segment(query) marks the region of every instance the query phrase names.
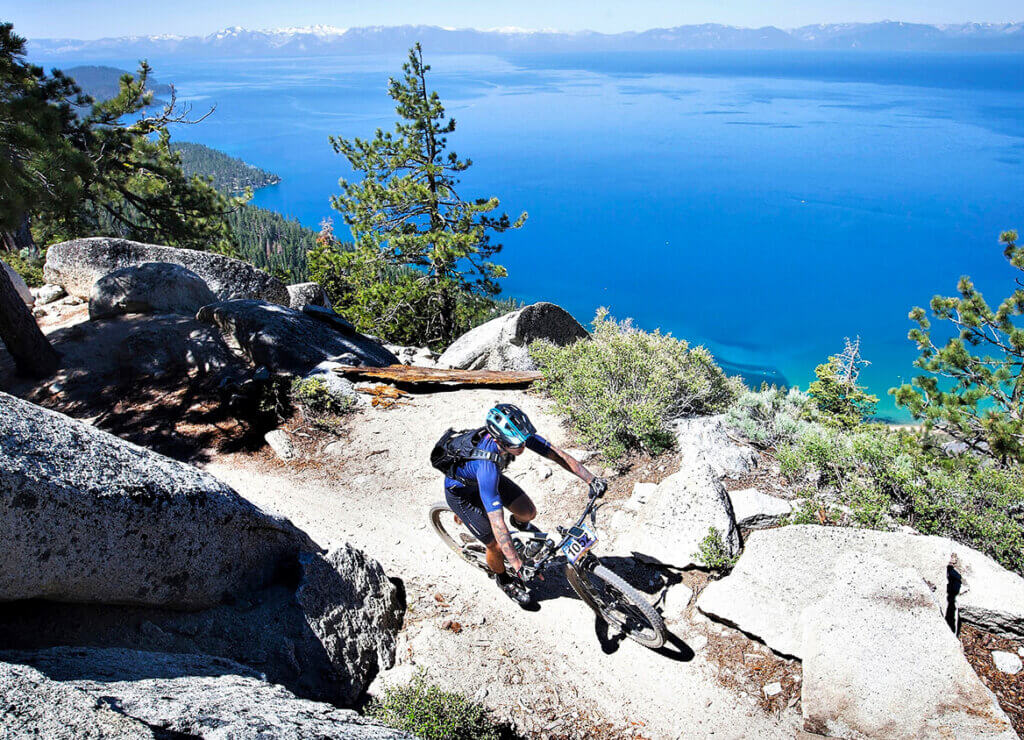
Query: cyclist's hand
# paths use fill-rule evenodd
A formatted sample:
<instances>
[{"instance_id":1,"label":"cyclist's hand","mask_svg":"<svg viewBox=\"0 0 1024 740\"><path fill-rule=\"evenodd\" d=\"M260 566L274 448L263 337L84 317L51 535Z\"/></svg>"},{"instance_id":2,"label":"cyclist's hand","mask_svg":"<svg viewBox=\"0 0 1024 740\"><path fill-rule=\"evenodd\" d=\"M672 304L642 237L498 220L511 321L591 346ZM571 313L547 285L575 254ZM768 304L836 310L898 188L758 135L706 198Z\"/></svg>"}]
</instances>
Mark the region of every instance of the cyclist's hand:
<instances>
[{"instance_id":1,"label":"cyclist's hand","mask_svg":"<svg viewBox=\"0 0 1024 740\"><path fill-rule=\"evenodd\" d=\"M590 483L589 495L593 498L598 498L602 497L607 489L607 482L604 478L596 477Z\"/></svg>"}]
</instances>

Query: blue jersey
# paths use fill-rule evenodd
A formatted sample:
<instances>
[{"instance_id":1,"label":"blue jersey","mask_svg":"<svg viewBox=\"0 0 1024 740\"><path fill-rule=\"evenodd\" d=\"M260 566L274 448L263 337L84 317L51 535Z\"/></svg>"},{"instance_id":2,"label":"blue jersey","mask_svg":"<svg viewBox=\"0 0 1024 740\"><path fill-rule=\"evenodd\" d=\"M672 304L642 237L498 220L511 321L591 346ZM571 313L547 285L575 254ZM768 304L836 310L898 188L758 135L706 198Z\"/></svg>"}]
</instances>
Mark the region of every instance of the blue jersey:
<instances>
[{"instance_id":1,"label":"blue jersey","mask_svg":"<svg viewBox=\"0 0 1024 740\"><path fill-rule=\"evenodd\" d=\"M498 487L501 471L496 463L489 460L470 460L455 468L454 474L469 484L465 485L460 481L446 476L445 488L461 495L471 492L474 487L478 490L482 504L488 513L502 509L502 502L498 491ZM532 451L545 456L551 449L551 444L535 433L526 441L525 446ZM486 434L475 449L501 454L500 448L490 434Z\"/></svg>"}]
</instances>

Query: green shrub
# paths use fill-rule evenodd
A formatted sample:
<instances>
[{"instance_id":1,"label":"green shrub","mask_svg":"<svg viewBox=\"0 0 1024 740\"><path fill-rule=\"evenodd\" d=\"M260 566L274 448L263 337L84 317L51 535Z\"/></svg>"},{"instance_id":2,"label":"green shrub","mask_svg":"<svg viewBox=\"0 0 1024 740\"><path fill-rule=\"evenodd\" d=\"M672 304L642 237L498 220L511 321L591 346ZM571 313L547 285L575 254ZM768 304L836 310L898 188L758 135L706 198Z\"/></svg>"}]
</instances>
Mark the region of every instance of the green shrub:
<instances>
[{"instance_id":1,"label":"green shrub","mask_svg":"<svg viewBox=\"0 0 1024 740\"><path fill-rule=\"evenodd\" d=\"M29 287L39 287L44 284L43 273L44 260L42 256L30 254L27 249L20 252L5 252L0 258L10 266L15 272L19 274Z\"/></svg>"},{"instance_id":2,"label":"green shrub","mask_svg":"<svg viewBox=\"0 0 1024 740\"><path fill-rule=\"evenodd\" d=\"M830 357L828 363L818 365L815 370L816 378L808 387L808 392L819 412L820 421L826 425L849 429L853 428L875 413L878 399L853 382L844 381L840 376L840 366L838 358Z\"/></svg>"},{"instance_id":3,"label":"green shrub","mask_svg":"<svg viewBox=\"0 0 1024 740\"><path fill-rule=\"evenodd\" d=\"M338 415L348 410L352 404L348 399L334 397L323 380L315 378L295 378L291 385L291 396L293 401L309 411L315 417Z\"/></svg>"},{"instance_id":4,"label":"green shrub","mask_svg":"<svg viewBox=\"0 0 1024 740\"><path fill-rule=\"evenodd\" d=\"M423 673L418 673L408 685L386 688L382 698L373 700L367 708L367 714L396 729L407 731L424 740L497 740L503 736L502 728L492 721L484 707L457 693L444 691L428 682Z\"/></svg>"},{"instance_id":5,"label":"green shrub","mask_svg":"<svg viewBox=\"0 0 1024 740\"><path fill-rule=\"evenodd\" d=\"M793 480L814 480L811 497L800 511L789 517L787 524L806 521L811 511L824 508L833 522L884 530L902 522L923 533L948 537L986 553L1007 568L1024 575L1024 467L1003 468L988 459L971 454L949 459L914 433L873 424L850 431L817 429L778 449L778 456L783 474Z\"/></svg>"},{"instance_id":6,"label":"green shrub","mask_svg":"<svg viewBox=\"0 0 1024 740\"><path fill-rule=\"evenodd\" d=\"M754 445L762 449L772 448L782 443L791 442L809 427L808 417L812 399L795 387L787 391L774 386L760 391L750 391L743 393L727 411L727 422Z\"/></svg>"},{"instance_id":7,"label":"green shrub","mask_svg":"<svg viewBox=\"0 0 1024 740\"><path fill-rule=\"evenodd\" d=\"M708 534L699 542L698 551L694 555L709 568L717 570L729 570L734 566L738 558L729 554L720 532L713 527L709 527Z\"/></svg>"},{"instance_id":8,"label":"green shrub","mask_svg":"<svg viewBox=\"0 0 1024 740\"><path fill-rule=\"evenodd\" d=\"M704 347L690 348L688 343L657 331L650 333L633 328L629 320L617 322L601 308L594 319L592 338L562 348L542 340L530 346L531 355L544 374L543 386L555 400L559 411L568 417L585 444L599 446L608 458L618 458L630 449L640 448L654 454L673 446L670 421L687 414L708 414L725 410L738 394L742 384L726 376Z\"/></svg>"}]
</instances>

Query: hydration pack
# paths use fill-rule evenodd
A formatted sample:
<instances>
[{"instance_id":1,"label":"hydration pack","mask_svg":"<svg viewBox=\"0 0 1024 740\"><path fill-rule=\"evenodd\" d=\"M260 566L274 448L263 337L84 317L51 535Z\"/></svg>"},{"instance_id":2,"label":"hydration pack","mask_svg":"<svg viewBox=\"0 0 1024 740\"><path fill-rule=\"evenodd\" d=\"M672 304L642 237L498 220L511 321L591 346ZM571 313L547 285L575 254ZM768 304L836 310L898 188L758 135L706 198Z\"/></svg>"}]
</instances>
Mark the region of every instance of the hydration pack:
<instances>
[{"instance_id":1,"label":"hydration pack","mask_svg":"<svg viewBox=\"0 0 1024 740\"><path fill-rule=\"evenodd\" d=\"M456 431L449 428L435 444L430 455L430 462L433 467L448 476L465 484L469 482L455 475L455 470L464 463L473 460L488 460L496 464L501 471L508 465L510 456L488 451L477 449L477 445L481 442L487 431L485 427L475 429Z\"/></svg>"}]
</instances>

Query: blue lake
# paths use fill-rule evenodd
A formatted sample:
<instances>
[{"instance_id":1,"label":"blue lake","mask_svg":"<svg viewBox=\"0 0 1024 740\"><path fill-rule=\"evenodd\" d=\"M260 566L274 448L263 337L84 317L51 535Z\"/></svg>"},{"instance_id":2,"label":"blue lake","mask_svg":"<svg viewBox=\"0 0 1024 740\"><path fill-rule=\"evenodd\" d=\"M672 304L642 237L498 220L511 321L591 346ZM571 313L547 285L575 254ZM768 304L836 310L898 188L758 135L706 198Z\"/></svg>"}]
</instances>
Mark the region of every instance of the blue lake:
<instances>
[{"instance_id":1,"label":"blue lake","mask_svg":"<svg viewBox=\"0 0 1024 740\"><path fill-rule=\"evenodd\" d=\"M708 346L728 368L805 386L816 364L842 349L844 336L860 335L868 366L861 378L881 398L880 413L900 419L885 390L915 374L906 313L938 292L951 293L960 274L970 274L992 300L1009 294L1016 273L1003 259L996 237L1006 228L1024 228L1024 55L972 55L711 52L526 57L428 56L432 83L459 125L449 145L475 162L462 181L464 196L498 196L509 214L530 213L524 229L507 234L499 261L510 269L504 292L526 301L549 300L565 306L586 324L602 304L614 315ZM215 113L203 123L177 132L178 138L202 142L281 175L284 182L256 193L255 204L295 216L312 228L333 214L328 201L349 171L328 144L328 134L367 137L395 120L386 78L400 73L401 57L335 57L308 59L194 61L150 59L160 81L171 81L198 112L215 103ZM130 69L133 60L109 60Z\"/></svg>"}]
</instances>

